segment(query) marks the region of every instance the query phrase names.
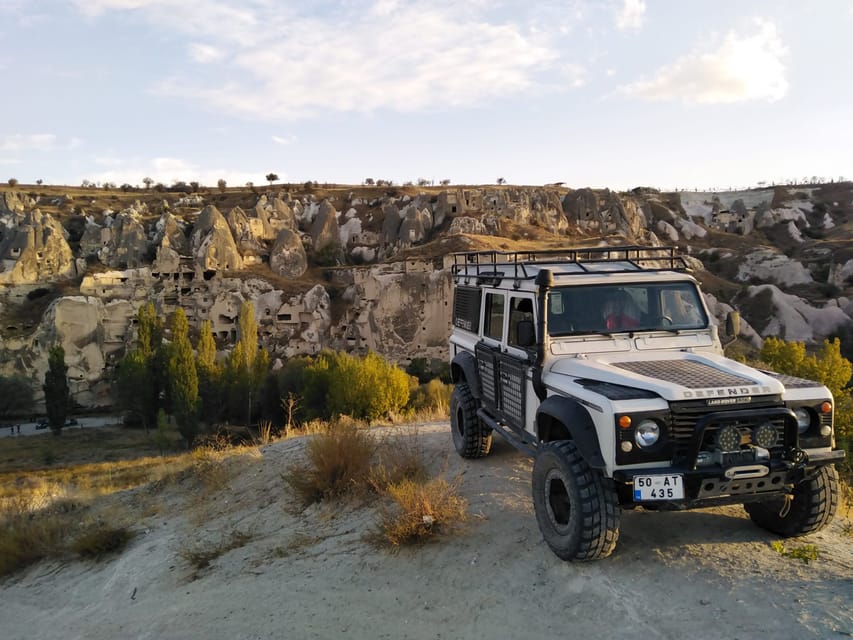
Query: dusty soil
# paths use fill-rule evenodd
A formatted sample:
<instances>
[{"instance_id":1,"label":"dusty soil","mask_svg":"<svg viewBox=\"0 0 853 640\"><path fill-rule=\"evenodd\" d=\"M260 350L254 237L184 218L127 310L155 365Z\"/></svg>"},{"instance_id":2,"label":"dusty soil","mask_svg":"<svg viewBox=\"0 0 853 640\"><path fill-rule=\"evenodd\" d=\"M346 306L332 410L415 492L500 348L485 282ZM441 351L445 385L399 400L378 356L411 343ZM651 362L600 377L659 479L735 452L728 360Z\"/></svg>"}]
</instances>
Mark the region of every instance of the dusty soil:
<instances>
[{"instance_id":1,"label":"dusty soil","mask_svg":"<svg viewBox=\"0 0 853 640\"><path fill-rule=\"evenodd\" d=\"M853 636L853 547L849 519L839 517L826 531L785 545L815 544L820 557L808 564L783 556L770 546L775 537L753 526L739 506L678 513L625 512L617 552L605 561L577 564L561 562L546 547L537 528L529 495L531 461L502 441L496 441L492 455L480 461L462 461L453 452L446 422L396 430L419 440L436 471L461 478L461 488L470 505L471 518L461 531L424 546L392 553L364 540L375 525L375 507L368 501L298 508L280 474L303 455L304 438L289 439L263 447L259 455L232 461L218 478L187 478L181 484L127 493L117 499L141 512L135 540L121 555L98 562L43 563L0 583L0 627L3 639L32 638L338 638L611 638L796 639ZM202 570L192 567L186 552L213 548L241 540Z\"/></svg>"}]
</instances>

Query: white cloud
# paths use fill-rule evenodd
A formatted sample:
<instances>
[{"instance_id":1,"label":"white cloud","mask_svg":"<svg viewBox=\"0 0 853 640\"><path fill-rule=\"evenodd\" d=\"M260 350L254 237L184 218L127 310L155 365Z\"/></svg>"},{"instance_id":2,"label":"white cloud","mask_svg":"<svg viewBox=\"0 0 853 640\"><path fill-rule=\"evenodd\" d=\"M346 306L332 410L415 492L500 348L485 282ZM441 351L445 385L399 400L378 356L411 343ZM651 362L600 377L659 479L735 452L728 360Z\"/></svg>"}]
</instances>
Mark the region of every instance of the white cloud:
<instances>
[{"instance_id":1,"label":"white cloud","mask_svg":"<svg viewBox=\"0 0 853 640\"><path fill-rule=\"evenodd\" d=\"M133 159L101 158L102 164L107 164L110 168L92 175L79 176L79 183L84 179L97 183L111 182L119 185L125 183L134 185L141 184L144 177L149 177L158 182L169 185L177 181L191 182L196 181L205 186L215 186L219 179L225 179L227 183L233 186L241 186L249 182L261 184L267 171L260 170L252 172L223 168L203 167L185 159L168 157L159 157L149 159L131 158Z\"/></svg>"},{"instance_id":2,"label":"white cloud","mask_svg":"<svg viewBox=\"0 0 853 640\"><path fill-rule=\"evenodd\" d=\"M194 43L190 45L189 50L190 57L195 61L203 64L215 62L222 60L225 56L223 51L213 46L199 43Z\"/></svg>"},{"instance_id":3,"label":"white cloud","mask_svg":"<svg viewBox=\"0 0 853 640\"><path fill-rule=\"evenodd\" d=\"M578 88L584 86L587 81L587 70L583 65L568 63L562 65L561 71L568 85L573 88Z\"/></svg>"},{"instance_id":4,"label":"white cloud","mask_svg":"<svg viewBox=\"0 0 853 640\"><path fill-rule=\"evenodd\" d=\"M651 80L642 80L621 88L624 92L651 100L680 100L691 103L732 103L751 100L779 101L786 93L788 88L784 58L788 52L774 24L767 21L757 20L753 32L745 34L729 31L722 41L712 38L703 47L660 69Z\"/></svg>"},{"instance_id":5,"label":"white cloud","mask_svg":"<svg viewBox=\"0 0 853 640\"><path fill-rule=\"evenodd\" d=\"M296 141L296 137L292 135L288 135L282 136L273 135L272 140L277 144L285 146L292 144Z\"/></svg>"},{"instance_id":6,"label":"white cloud","mask_svg":"<svg viewBox=\"0 0 853 640\"><path fill-rule=\"evenodd\" d=\"M0 137L0 152L11 151L40 150L46 150L52 148L57 136L50 134L15 134L4 137Z\"/></svg>"},{"instance_id":7,"label":"white cloud","mask_svg":"<svg viewBox=\"0 0 853 640\"><path fill-rule=\"evenodd\" d=\"M645 20L645 16L646 6L644 0L623 0L623 5L616 15L616 25L619 30L637 30L641 29Z\"/></svg>"},{"instance_id":8,"label":"white cloud","mask_svg":"<svg viewBox=\"0 0 853 640\"><path fill-rule=\"evenodd\" d=\"M294 2L228 4L221 0L200 0L191 4L181 0L74 0L81 11L93 17L110 10L139 10L139 15L165 29L182 32L200 40L225 44L230 52L216 78L179 71L156 86L157 93L186 97L215 109L259 118L272 119L313 115L325 111L366 112L389 109L406 112L480 103L486 100L521 92L537 85L537 75L549 70L558 57L546 32L489 16L490 3L416 0L412 2L333 0L318 7L312 3ZM191 59L206 62L213 52L204 45L190 46Z\"/></svg>"}]
</instances>

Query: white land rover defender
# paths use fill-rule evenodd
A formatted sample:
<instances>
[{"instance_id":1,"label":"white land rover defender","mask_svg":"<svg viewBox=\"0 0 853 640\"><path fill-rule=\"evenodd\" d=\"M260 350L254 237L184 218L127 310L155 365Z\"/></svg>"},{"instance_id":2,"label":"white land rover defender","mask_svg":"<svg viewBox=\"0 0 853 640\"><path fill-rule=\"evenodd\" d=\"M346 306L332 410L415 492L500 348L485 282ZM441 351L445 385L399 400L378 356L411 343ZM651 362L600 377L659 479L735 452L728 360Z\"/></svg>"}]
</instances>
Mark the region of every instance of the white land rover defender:
<instances>
[{"instance_id":1,"label":"white land rover defender","mask_svg":"<svg viewBox=\"0 0 853 640\"><path fill-rule=\"evenodd\" d=\"M617 541L622 508L681 509L742 502L754 523L781 536L799 536L822 529L833 517L838 505L838 479L833 463L844 458L844 451L833 449L833 397L820 383L754 369L724 357L719 336L685 261L673 248L605 247L531 252L478 252L454 254L454 295L450 357L455 388L451 400L451 428L455 450L465 458L479 458L489 453L493 430L534 458L532 492L537 522L548 546L563 560L589 560L609 556Z\"/></svg>"}]
</instances>

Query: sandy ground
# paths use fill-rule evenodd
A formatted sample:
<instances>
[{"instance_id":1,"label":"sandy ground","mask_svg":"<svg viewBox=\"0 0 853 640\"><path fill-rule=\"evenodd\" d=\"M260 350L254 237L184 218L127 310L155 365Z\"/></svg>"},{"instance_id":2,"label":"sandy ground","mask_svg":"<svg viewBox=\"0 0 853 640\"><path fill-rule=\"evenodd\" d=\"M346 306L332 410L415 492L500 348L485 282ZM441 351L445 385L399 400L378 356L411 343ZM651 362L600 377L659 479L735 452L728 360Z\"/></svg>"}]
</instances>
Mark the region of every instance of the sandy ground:
<instances>
[{"instance_id":1,"label":"sandy ground","mask_svg":"<svg viewBox=\"0 0 853 640\"><path fill-rule=\"evenodd\" d=\"M575 564L562 562L545 546L536 524L529 495L531 461L498 439L490 456L479 461L462 461L453 452L446 422L402 430L406 438L417 437L436 469L451 477L459 474L472 517L460 532L424 546L391 554L364 541L377 517L371 504L326 504L299 510L280 474L303 454L304 438L285 440L263 447L259 456L235 462L225 486L207 488L193 479L161 489L129 492L120 499L147 514L138 521L138 536L120 556L98 562L42 563L0 584L0 637L7 640L22 638L230 638L585 638L820 639L853 636L853 543L847 519L839 518L825 531L788 544L817 544L821 557L809 564L782 556L770 546L775 538L752 525L739 506L678 513L625 512L617 552L605 561ZM181 552L215 547L236 534L252 538L200 570L193 569Z\"/></svg>"}]
</instances>

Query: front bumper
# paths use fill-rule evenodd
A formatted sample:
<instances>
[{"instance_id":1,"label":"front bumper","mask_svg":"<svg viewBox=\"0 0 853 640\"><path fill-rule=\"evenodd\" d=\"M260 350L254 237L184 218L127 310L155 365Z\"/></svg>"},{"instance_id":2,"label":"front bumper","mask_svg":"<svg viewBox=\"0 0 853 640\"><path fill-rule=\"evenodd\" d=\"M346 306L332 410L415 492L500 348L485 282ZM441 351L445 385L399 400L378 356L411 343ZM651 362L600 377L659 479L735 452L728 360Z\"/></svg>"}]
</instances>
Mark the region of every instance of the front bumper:
<instances>
[{"instance_id":1,"label":"front bumper","mask_svg":"<svg viewBox=\"0 0 853 640\"><path fill-rule=\"evenodd\" d=\"M785 460L745 466L723 468L718 465L694 468L690 465L635 469L621 469L614 471L613 475L621 506L628 507L640 505L660 509L687 509L708 506L756 501L789 492L794 485L807 478L819 467L844 460L846 454L844 450L806 452L795 462ZM634 499L633 485L635 476L666 475L678 474L683 477L684 499L672 501L638 501ZM755 475L756 467L766 467L767 473L762 475ZM738 473L739 469L744 469L744 476Z\"/></svg>"}]
</instances>

